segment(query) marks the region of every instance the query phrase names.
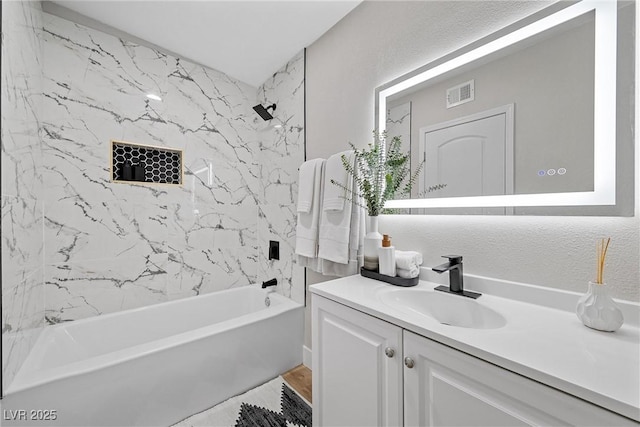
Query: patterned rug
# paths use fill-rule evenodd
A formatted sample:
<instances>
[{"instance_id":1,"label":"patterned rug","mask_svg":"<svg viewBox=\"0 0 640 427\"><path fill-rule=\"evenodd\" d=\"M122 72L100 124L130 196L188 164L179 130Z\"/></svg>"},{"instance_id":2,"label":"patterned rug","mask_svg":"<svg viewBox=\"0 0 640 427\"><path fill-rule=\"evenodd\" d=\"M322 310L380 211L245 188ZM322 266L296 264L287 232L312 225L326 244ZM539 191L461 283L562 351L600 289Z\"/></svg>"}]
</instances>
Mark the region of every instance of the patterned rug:
<instances>
[{"instance_id":1,"label":"patterned rug","mask_svg":"<svg viewBox=\"0 0 640 427\"><path fill-rule=\"evenodd\" d=\"M281 376L272 380L245 393L229 399L212 408L192 416L174 425L176 427L311 427L312 410L309 403L288 386Z\"/></svg>"}]
</instances>

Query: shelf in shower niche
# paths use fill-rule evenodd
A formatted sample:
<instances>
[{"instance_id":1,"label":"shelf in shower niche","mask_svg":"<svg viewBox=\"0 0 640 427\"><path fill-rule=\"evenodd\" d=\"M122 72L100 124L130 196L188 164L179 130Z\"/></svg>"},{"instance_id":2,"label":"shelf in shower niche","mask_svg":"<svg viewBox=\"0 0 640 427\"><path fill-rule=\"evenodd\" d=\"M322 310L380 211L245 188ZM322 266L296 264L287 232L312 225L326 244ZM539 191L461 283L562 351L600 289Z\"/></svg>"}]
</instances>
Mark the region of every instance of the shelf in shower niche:
<instances>
[{"instance_id":1,"label":"shelf in shower niche","mask_svg":"<svg viewBox=\"0 0 640 427\"><path fill-rule=\"evenodd\" d=\"M179 149L146 145L122 141L111 140L111 160L110 165L111 181L121 183L183 185L183 151Z\"/></svg>"}]
</instances>

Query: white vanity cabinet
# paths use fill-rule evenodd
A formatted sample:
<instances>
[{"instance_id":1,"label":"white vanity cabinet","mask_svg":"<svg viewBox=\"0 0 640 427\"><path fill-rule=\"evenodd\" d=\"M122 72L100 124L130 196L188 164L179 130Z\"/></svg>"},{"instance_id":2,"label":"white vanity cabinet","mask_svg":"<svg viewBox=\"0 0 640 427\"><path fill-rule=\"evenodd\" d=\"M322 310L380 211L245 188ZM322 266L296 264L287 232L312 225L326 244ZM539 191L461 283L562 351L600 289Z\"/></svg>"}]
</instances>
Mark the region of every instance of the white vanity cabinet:
<instances>
[{"instance_id":1,"label":"white vanity cabinet","mask_svg":"<svg viewBox=\"0 0 640 427\"><path fill-rule=\"evenodd\" d=\"M314 294L312 298L313 334L313 425L317 427L326 426L476 426L565 425L596 426L638 425L638 423L585 401L392 324L344 305Z\"/></svg>"},{"instance_id":2,"label":"white vanity cabinet","mask_svg":"<svg viewBox=\"0 0 640 427\"><path fill-rule=\"evenodd\" d=\"M407 426L561 426L567 425L582 426L600 426L639 425L633 421L572 396L457 350L405 330L403 337L404 360L411 359L413 368L404 367L404 421Z\"/></svg>"},{"instance_id":3,"label":"white vanity cabinet","mask_svg":"<svg viewBox=\"0 0 640 427\"><path fill-rule=\"evenodd\" d=\"M396 326L324 298L312 295L313 353L312 387L313 399L313 426L403 426L402 353L402 329Z\"/></svg>"}]
</instances>

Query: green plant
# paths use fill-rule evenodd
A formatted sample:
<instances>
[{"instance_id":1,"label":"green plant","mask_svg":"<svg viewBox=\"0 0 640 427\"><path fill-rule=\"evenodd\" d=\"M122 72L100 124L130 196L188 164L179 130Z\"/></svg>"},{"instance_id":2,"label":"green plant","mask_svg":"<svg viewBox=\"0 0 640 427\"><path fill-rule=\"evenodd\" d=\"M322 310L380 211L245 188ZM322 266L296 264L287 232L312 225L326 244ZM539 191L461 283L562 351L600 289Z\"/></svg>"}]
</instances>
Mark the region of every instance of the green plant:
<instances>
[{"instance_id":1,"label":"green plant","mask_svg":"<svg viewBox=\"0 0 640 427\"><path fill-rule=\"evenodd\" d=\"M355 161L353 165L345 155L341 156L343 165L349 175L355 179L357 190L350 189L341 184L331 180L332 183L346 190L349 201L355 199L358 204L366 208L369 216L376 216L383 212L385 202L399 196L410 195L411 189L415 183L424 165L424 160L411 175L410 160L410 153L402 153L402 142L400 137L394 136L388 145L385 131L379 135L377 131L373 131L373 143L368 144L366 149L357 149L350 141L349 145L355 154ZM447 186L446 184L430 187L426 192L432 191ZM359 203L360 197L364 202L364 206Z\"/></svg>"}]
</instances>

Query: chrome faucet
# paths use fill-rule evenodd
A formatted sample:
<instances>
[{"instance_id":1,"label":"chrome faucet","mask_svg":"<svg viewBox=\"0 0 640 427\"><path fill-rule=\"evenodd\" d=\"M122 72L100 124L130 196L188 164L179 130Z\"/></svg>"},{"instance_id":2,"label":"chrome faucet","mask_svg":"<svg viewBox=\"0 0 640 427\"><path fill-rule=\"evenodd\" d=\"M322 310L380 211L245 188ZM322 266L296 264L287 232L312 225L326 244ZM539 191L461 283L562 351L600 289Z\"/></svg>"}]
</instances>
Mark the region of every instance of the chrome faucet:
<instances>
[{"instance_id":1,"label":"chrome faucet","mask_svg":"<svg viewBox=\"0 0 640 427\"><path fill-rule=\"evenodd\" d=\"M440 274L441 274L447 271L449 272L450 283L449 287L445 286L439 286L434 289L436 290L468 297L475 299L482 295L481 294L464 290L463 279L463 269L462 256L454 255L448 255L442 257L449 259L449 262L432 268L432 270Z\"/></svg>"}]
</instances>

